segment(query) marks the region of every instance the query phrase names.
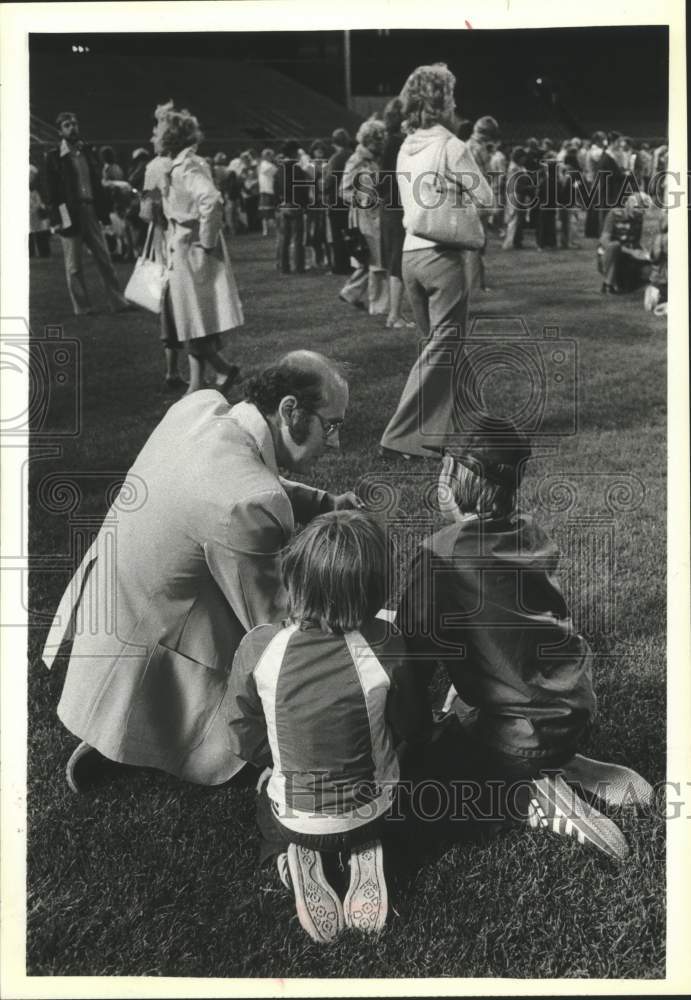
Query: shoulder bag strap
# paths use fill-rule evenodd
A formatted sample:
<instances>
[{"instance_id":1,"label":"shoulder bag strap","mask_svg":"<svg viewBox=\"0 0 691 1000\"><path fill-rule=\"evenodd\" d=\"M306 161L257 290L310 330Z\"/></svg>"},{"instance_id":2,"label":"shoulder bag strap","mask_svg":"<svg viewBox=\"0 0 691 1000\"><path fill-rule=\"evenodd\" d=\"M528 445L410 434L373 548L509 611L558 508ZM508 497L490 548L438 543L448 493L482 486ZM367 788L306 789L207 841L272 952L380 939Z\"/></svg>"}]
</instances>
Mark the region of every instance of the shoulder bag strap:
<instances>
[{"instance_id":1,"label":"shoulder bag strap","mask_svg":"<svg viewBox=\"0 0 691 1000\"><path fill-rule=\"evenodd\" d=\"M143 260L155 260L154 244L153 240L154 234L154 223L150 221L141 256Z\"/></svg>"}]
</instances>

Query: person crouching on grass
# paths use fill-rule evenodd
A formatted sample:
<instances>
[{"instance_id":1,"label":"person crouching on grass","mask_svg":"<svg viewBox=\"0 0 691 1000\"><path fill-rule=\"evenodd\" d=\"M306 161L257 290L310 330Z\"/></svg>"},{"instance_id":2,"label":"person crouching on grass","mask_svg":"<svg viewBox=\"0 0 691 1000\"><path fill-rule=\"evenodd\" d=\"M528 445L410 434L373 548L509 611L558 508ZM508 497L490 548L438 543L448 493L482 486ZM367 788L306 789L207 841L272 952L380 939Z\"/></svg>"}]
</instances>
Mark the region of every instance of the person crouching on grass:
<instances>
[{"instance_id":1,"label":"person crouching on grass","mask_svg":"<svg viewBox=\"0 0 691 1000\"><path fill-rule=\"evenodd\" d=\"M400 774L396 748L398 741L414 742L427 734L431 717L397 628L375 616L385 602L389 550L384 530L374 517L362 511L339 511L316 517L285 551L282 574L288 595L289 619L282 623L255 627L244 637L236 653L230 678L230 735L232 750L245 760L258 765L274 762L267 783L260 779L257 818L262 838L260 863L275 855L281 880L294 890L298 920L313 940L328 944L346 926L373 934L385 924L388 905L381 838L382 821L391 808ZM348 855L351 877L343 903L325 874L321 853Z\"/></svg>"},{"instance_id":2,"label":"person crouching on grass","mask_svg":"<svg viewBox=\"0 0 691 1000\"><path fill-rule=\"evenodd\" d=\"M481 780L501 781L505 811L533 827L575 837L622 861L630 850L616 824L579 798L566 782L613 805L651 805L653 788L631 769L591 760L578 754L595 714L596 702L591 676L592 653L584 637L576 632L555 576L559 555L556 545L531 516L516 513L516 492L531 450L529 440L509 422L483 414L465 444L445 449L439 484L439 505L449 524L425 539L413 560L396 619L420 671L428 674L435 661L443 661L452 682L444 709L463 719L457 727L459 761Z\"/></svg>"}]
</instances>

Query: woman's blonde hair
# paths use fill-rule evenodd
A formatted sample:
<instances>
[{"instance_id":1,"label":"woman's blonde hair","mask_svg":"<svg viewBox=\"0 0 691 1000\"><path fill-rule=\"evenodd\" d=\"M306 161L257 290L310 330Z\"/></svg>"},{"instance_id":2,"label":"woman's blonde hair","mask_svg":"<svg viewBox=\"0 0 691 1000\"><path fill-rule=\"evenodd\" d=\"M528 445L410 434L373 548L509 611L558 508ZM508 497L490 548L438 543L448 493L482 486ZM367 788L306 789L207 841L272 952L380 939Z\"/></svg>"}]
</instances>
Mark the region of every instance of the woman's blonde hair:
<instances>
[{"instance_id":1,"label":"woman's blonde hair","mask_svg":"<svg viewBox=\"0 0 691 1000\"><path fill-rule=\"evenodd\" d=\"M204 139L198 120L186 109L176 110L172 101L158 106L155 111L155 116L158 122L165 125L160 135L160 150L163 155L174 157L184 149L190 146L199 144Z\"/></svg>"},{"instance_id":2,"label":"woman's blonde hair","mask_svg":"<svg viewBox=\"0 0 691 1000\"><path fill-rule=\"evenodd\" d=\"M381 120L372 118L364 122L360 127L356 135L356 139L359 144L370 150L374 149L378 150L382 148L386 140L386 126Z\"/></svg>"},{"instance_id":3,"label":"woman's blonde hair","mask_svg":"<svg viewBox=\"0 0 691 1000\"><path fill-rule=\"evenodd\" d=\"M442 63L417 67L409 76L400 94L403 105L403 113L407 130L412 131L419 128L428 128L436 124L441 118L454 110L454 91L457 80L446 65Z\"/></svg>"},{"instance_id":4,"label":"woman's blonde hair","mask_svg":"<svg viewBox=\"0 0 691 1000\"><path fill-rule=\"evenodd\" d=\"M288 593L289 616L296 623L318 625L324 632L340 634L358 629L383 607L386 597L389 548L383 526L374 516L362 511L351 510L331 512L314 518L284 553L282 566L283 580Z\"/></svg>"}]
</instances>

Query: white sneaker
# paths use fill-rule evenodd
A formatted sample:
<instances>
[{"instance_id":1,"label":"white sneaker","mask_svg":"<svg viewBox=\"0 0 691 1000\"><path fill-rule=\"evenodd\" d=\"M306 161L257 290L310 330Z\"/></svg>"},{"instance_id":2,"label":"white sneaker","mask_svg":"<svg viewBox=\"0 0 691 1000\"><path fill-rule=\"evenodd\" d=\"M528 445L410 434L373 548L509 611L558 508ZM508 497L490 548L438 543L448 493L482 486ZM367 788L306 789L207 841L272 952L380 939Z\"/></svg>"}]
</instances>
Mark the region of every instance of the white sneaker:
<instances>
[{"instance_id":1,"label":"white sneaker","mask_svg":"<svg viewBox=\"0 0 691 1000\"><path fill-rule=\"evenodd\" d=\"M605 854L619 861L625 860L630 852L623 834L611 820L586 803L559 777L548 777L531 782L529 813L526 821L533 829L548 830L563 835L576 837L581 844L590 843Z\"/></svg>"},{"instance_id":2,"label":"white sneaker","mask_svg":"<svg viewBox=\"0 0 691 1000\"><path fill-rule=\"evenodd\" d=\"M325 877L321 857L317 851L295 844L290 844L287 853L287 866L295 897L297 915L302 927L315 942L327 944L334 940L344 928L344 914L340 899Z\"/></svg>"},{"instance_id":3,"label":"white sneaker","mask_svg":"<svg viewBox=\"0 0 691 1000\"><path fill-rule=\"evenodd\" d=\"M654 790L651 784L638 773L629 768L611 763L598 761L576 754L573 758L563 765L561 769L565 780L586 792L613 806L650 807L654 799Z\"/></svg>"},{"instance_id":4,"label":"white sneaker","mask_svg":"<svg viewBox=\"0 0 691 1000\"><path fill-rule=\"evenodd\" d=\"M351 852L350 863L350 884L344 900L344 910L346 926L368 933L377 933L384 927L388 910L388 895L383 863L383 851L380 839L355 847Z\"/></svg>"}]
</instances>

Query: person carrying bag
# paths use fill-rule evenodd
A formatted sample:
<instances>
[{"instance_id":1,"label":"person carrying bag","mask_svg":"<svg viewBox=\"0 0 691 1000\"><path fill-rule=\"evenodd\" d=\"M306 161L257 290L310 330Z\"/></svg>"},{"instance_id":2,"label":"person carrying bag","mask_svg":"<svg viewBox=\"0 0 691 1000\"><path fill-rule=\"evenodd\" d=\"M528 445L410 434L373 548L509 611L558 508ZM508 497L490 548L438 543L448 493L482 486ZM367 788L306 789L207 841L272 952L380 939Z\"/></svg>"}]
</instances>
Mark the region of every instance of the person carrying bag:
<instances>
[{"instance_id":1,"label":"person carrying bag","mask_svg":"<svg viewBox=\"0 0 691 1000\"><path fill-rule=\"evenodd\" d=\"M463 186L464 178L453 173L449 166L449 147L454 141L460 145L460 140L449 134L447 140L439 142L437 161L434 169L422 173L413 181L412 198L407 206L404 222L406 230L414 236L454 249L467 250L481 250L485 247L486 238L478 210L469 193Z\"/></svg>"},{"instance_id":2,"label":"person carrying bag","mask_svg":"<svg viewBox=\"0 0 691 1000\"><path fill-rule=\"evenodd\" d=\"M455 78L444 64L418 67L409 77L400 95L403 106L403 129L407 134L399 152L396 165L405 232L402 257L402 276L423 345L402 392L399 403L381 438L380 450L405 456L427 457L449 443L449 436L463 429L476 397L471 367L463 349L470 295L466 276L466 252L484 247L484 233L477 209L492 207L493 193L466 144L453 135Z\"/></svg>"},{"instance_id":3,"label":"person carrying bag","mask_svg":"<svg viewBox=\"0 0 691 1000\"><path fill-rule=\"evenodd\" d=\"M142 253L135 263L134 270L127 285L124 293L127 300L140 307L159 315L161 311L168 280L166 267L162 259L156 255L154 239L154 223L150 222Z\"/></svg>"}]
</instances>

